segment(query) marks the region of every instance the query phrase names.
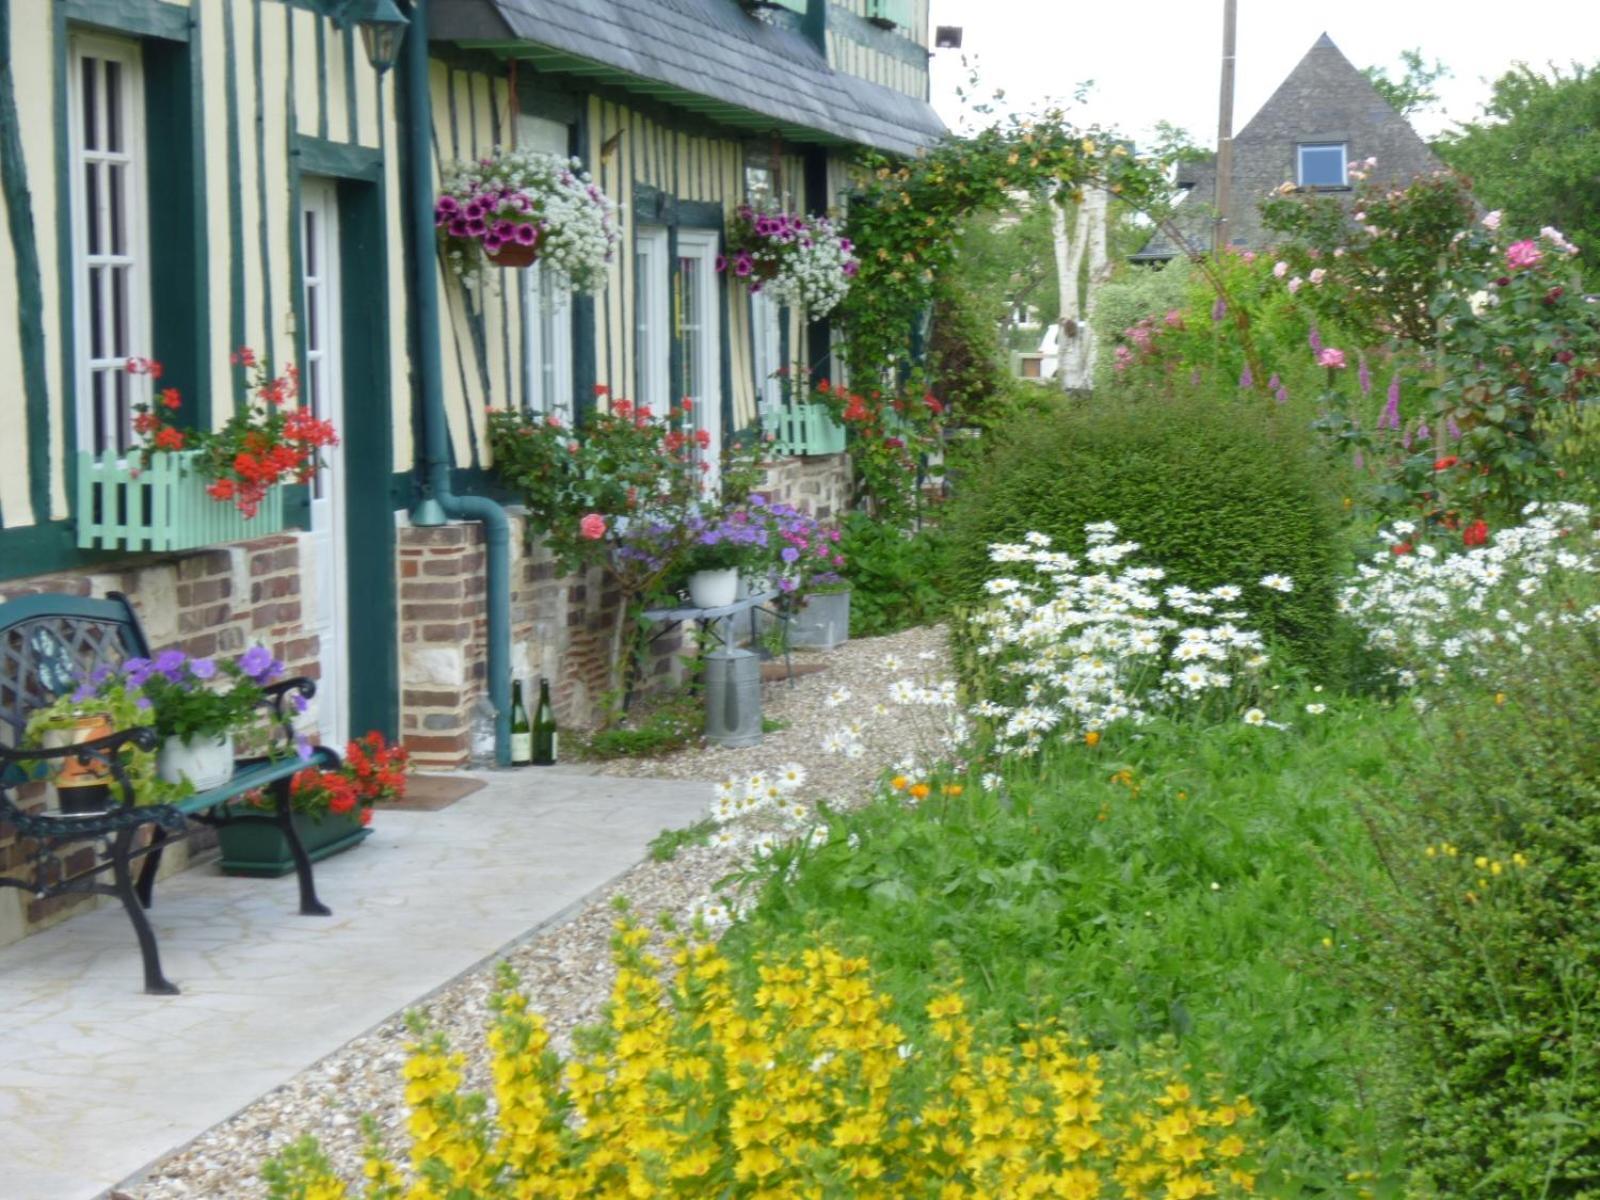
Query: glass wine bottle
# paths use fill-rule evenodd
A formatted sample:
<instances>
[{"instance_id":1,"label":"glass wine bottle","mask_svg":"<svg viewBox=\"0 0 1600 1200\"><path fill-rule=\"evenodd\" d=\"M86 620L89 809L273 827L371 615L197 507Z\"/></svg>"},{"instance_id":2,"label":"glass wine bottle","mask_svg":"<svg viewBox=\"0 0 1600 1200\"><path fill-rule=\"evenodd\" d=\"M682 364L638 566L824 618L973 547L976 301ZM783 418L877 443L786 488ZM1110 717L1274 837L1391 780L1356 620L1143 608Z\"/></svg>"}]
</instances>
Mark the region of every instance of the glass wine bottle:
<instances>
[{"instance_id":1,"label":"glass wine bottle","mask_svg":"<svg viewBox=\"0 0 1600 1200\"><path fill-rule=\"evenodd\" d=\"M533 730L523 701L521 680L513 680L510 718L511 752L510 756L512 765L527 765L533 761Z\"/></svg>"},{"instance_id":2,"label":"glass wine bottle","mask_svg":"<svg viewBox=\"0 0 1600 1200\"><path fill-rule=\"evenodd\" d=\"M535 712L533 727L533 744L532 761L534 765L546 766L555 765L558 755L558 734L547 679L541 677L539 698Z\"/></svg>"}]
</instances>

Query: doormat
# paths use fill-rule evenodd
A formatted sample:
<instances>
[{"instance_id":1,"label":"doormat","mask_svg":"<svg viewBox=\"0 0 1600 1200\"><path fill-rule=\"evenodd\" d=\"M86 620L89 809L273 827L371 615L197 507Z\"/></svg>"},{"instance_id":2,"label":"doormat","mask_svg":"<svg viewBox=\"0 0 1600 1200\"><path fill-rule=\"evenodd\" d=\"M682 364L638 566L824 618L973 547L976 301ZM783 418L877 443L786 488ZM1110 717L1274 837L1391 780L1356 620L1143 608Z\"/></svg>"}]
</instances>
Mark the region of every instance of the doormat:
<instances>
[{"instance_id":1,"label":"doormat","mask_svg":"<svg viewBox=\"0 0 1600 1200\"><path fill-rule=\"evenodd\" d=\"M403 800L383 805L382 808L403 811L439 811L485 786L484 781L461 776L440 774L413 774L407 781L407 793Z\"/></svg>"}]
</instances>

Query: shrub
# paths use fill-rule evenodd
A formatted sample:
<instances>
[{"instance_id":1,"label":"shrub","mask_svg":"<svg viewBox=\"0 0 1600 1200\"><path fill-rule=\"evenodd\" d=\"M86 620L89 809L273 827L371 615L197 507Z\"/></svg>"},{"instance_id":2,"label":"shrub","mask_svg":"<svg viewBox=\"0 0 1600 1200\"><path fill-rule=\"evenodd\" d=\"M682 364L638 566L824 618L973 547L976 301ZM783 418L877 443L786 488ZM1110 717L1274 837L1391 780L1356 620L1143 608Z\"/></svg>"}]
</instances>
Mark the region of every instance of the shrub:
<instances>
[{"instance_id":1,"label":"shrub","mask_svg":"<svg viewBox=\"0 0 1600 1200\"><path fill-rule=\"evenodd\" d=\"M771 1196L939 1197L977 1195L1088 1197L1243 1197L1254 1189L1251 1101L1194 1085L1170 1066L1103 1059L1046 1020L1021 1033L1017 1045L996 1044L976 1031L958 991L945 990L928 1002L926 1037L911 1045L893 1019L894 999L876 987L867 961L815 943L797 954L763 956L742 976L713 944L679 939L674 946L675 980L663 985L660 961L644 950L649 931L621 922L614 942L618 969L605 1023L565 1065L550 1049L545 1025L505 978L493 1002L498 1017L490 1035L496 1110L460 1092L465 1062L435 1036L415 1045L405 1069L414 1188L406 1191L402 1170L375 1150L367 1162L368 1196L506 1197ZM313 1144L305 1141L263 1171L279 1200L338 1200L355 1194L330 1172Z\"/></svg>"},{"instance_id":2,"label":"shrub","mask_svg":"<svg viewBox=\"0 0 1600 1200\"><path fill-rule=\"evenodd\" d=\"M839 548L848 562L844 572L851 585L851 631L853 636L878 636L938 621L946 614L948 595L942 579L944 542L938 530L929 528L907 533L892 524L855 512L842 520Z\"/></svg>"},{"instance_id":3,"label":"shrub","mask_svg":"<svg viewBox=\"0 0 1600 1200\"><path fill-rule=\"evenodd\" d=\"M1251 594L1250 619L1291 663L1321 670L1331 666L1330 631L1335 623L1335 571L1338 563L1337 518L1326 475L1297 424L1269 403L1180 395L1128 404L1115 394L1039 416L1023 416L997 434L958 490L945 522L950 558L944 585L959 599L976 602L993 570L987 549L992 543L1021 541L1029 531L1050 535L1060 549L1082 552L1085 524L1109 521L1167 571L1167 582L1202 590L1279 574L1293 579L1293 592Z\"/></svg>"},{"instance_id":4,"label":"shrub","mask_svg":"<svg viewBox=\"0 0 1600 1200\"><path fill-rule=\"evenodd\" d=\"M1404 768L1398 786L1372 794L1369 821L1393 885L1369 894L1352 915L1349 966L1373 1000L1395 1014L1411 1090L1408 1156L1420 1186L1407 1194L1593 1198L1600 1173L1600 876L1600 713L1593 688L1600 675L1600 627L1536 622L1523 647L1482 646L1474 652L1491 662L1493 676L1524 681L1492 695L1492 685L1446 692L1431 713L1432 755L1397 754Z\"/></svg>"}]
</instances>

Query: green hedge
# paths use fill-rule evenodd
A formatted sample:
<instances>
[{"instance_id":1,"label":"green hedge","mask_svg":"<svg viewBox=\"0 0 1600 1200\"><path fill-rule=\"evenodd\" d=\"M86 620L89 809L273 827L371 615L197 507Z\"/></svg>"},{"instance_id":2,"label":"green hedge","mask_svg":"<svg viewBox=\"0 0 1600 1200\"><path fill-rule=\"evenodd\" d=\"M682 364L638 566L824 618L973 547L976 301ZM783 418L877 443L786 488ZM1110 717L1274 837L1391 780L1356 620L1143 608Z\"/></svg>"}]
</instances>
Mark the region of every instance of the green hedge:
<instances>
[{"instance_id":1,"label":"green hedge","mask_svg":"<svg viewBox=\"0 0 1600 1200\"><path fill-rule=\"evenodd\" d=\"M949 579L955 599L972 602L981 598L983 582L998 572L986 554L989 543L1020 540L1029 530L1050 534L1062 549L1082 550L1085 523L1110 520L1144 548L1139 561L1165 567L1170 581L1201 589L1229 582L1243 586L1254 623L1272 638L1280 654L1299 666L1325 671L1336 661L1335 574L1340 561L1338 509L1327 471L1297 419L1251 396L1244 399L1185 396L1135 402L1113 394L1085 402L1063 402L1048 413L1022 416L990 436L987 452L964 477L944 522L949 542ZM1293 593L1278 595L1253 586L1267 573L1287 574L1296 582Z\"/></svg>"}]
</instances>

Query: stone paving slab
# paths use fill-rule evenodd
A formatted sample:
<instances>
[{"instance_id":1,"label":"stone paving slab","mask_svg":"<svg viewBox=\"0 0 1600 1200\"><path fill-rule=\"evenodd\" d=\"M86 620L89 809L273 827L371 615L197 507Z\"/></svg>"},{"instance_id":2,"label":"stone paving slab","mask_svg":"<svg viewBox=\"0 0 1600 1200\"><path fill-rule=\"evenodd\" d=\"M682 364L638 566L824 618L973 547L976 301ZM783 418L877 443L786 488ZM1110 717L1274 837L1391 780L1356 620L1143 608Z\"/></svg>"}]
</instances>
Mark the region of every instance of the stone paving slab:
<instances>
[{"instance_id":1,"label":"stone paving slab","mask_svg":"<svg viewBox=\"0 0 1600 1200\"><path fill-rule=\"evenodd\" d=\"M207 864L158 883L153 911L165 972L183 991L176 997L144 996L137 945L122 907L113 902L0 950L0 1009L6 1034L0 1057L0 1127L5 1133L0 1195L5 1200L91 1200L347 1042L579 902L634 864L657 833L701 818L709 792L701 783L610 778L564 771L486 772L487 787L439 812L379 812L372 836L359 848L316 865L318 894L335 912L328 918L299 917L295 880L229 879Z\"/></svg>"}]
</instances>

